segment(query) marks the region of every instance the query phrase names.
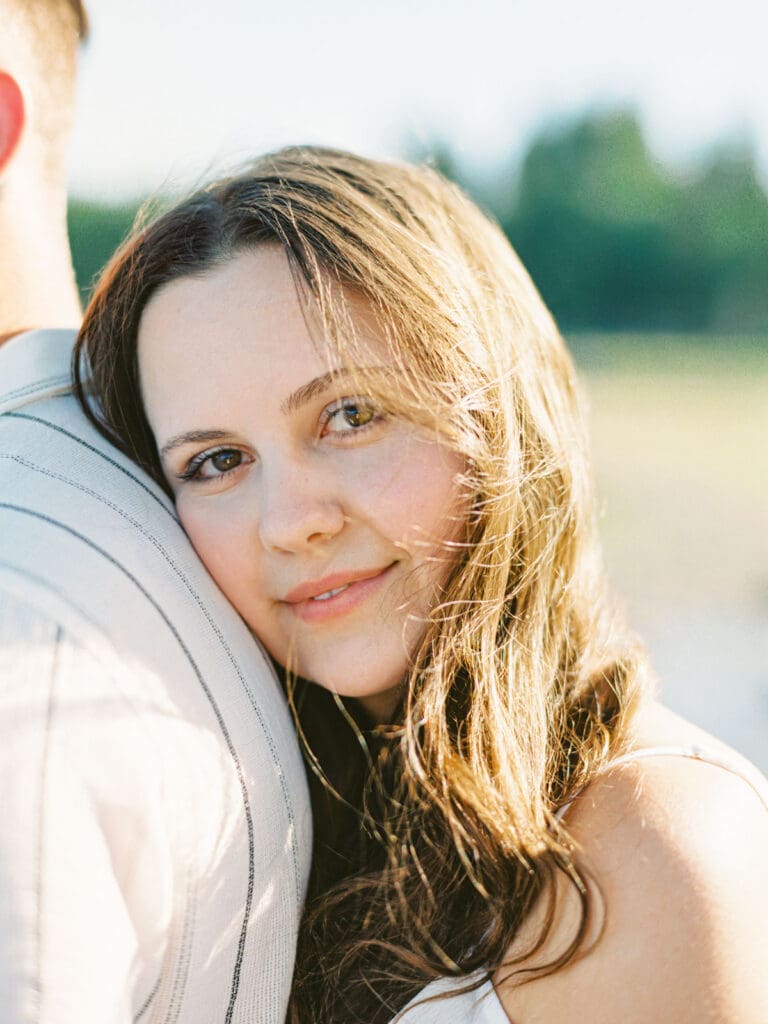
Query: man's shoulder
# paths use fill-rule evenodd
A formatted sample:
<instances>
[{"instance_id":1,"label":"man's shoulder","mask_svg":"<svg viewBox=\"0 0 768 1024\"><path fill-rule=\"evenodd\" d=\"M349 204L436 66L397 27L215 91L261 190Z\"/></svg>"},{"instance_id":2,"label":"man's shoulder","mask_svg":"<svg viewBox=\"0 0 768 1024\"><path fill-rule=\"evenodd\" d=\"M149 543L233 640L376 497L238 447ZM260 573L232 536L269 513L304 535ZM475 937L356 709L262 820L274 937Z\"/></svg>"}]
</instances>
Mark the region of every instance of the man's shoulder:
<instances>
[{"instance_id":1,"label":"man's shoulder","mask_svg":"<svg viewBox=\"0 0 768 1024\"><path fill-rule=\"evenodd\" d=\"M172 568L185 564L184 578L204 576L180 527L172 503L142 471L104 439L87 419L71 392L70 361L72 337L56 337L67 332L38 332L13 340L6 352L0 350L5 404L0 415L0 564L42 582L108 622L110 607L121 618L140 600L145 603L154 591L156 603L172 609L187 596L178 585L182 572ZM170 577L161 570L171 568Z\"/></svg>"},{"instance_id":2,"label":"man's shoulder","mask_svg":"<svg viewBox=\"0 0 768 1024\"><path fill-rule=\"evenodd\" d=\"M36 563L43 575L58 558L58 553L75 539L84 547L98 548L107 556L101 559L103 575L112 576L118 570L122 555L130 549L134 567L142 567L142 550L159 549L175 552L188 547L169 499L142 471L98 433L72 394L70 367L74 331L36 331L13 339L0 350L0 522L0 553L17 555L35 539Z\"/></svg>"},{"instance_id":3,"label":"man's shoulder","mask_svg":"<svg viewBox=\"0 0 768 1024\"><path fill-rule=\"evenodd\" d=\"M76 334L73 329L47 329L24 332L3 343L0 347L0 414L17 411L27 405L49 397L69 391L71 383L70 367L72 351Z\"/></svg>"},{"instance_id":4,"label":"man's shoulder","mask_svg":"<svg viewBox=\"0 0 768 1024\"><path fill-rule=\"evenodd\" d=\"M250 693L253 679L261 684L258 712L267 716L278 732L289 733L274 722L287 717L270 670L238 616L224 600L200 562L178 522L173 504L152 480L94 429L70 392L50 393L44 386L46 372L52 387L64 372L68 378L73 332L45 332L15 338L1 354L3 368L15 362L12 383L3 378L6 393L39 384L42 388L35 400L16 404L0 416L0 575L22 600L31 602L78 634L99 635L125 660L143 665L166 683L170 693L186 706L201 696L208 705L209 679L217 695ZM26 378L19 367L27 360Z\"/></svg>"}]
</instances>

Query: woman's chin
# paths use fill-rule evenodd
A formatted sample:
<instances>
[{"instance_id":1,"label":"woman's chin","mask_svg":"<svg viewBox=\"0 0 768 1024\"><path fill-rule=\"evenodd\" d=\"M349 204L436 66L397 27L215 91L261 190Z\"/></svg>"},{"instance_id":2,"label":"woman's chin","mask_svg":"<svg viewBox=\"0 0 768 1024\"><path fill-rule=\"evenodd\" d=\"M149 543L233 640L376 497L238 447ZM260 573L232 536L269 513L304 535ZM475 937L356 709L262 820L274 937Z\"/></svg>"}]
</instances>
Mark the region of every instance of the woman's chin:
<instances>
[{"instance_id":1,"label":"woman's chin","mask_svg":"<svg viewBox=\"0 0 768 1024\"><path fill-rule=\"evenodd\" d=\"M363 685L350 685L349 676L342 680L327 678L314 679L315 684L335 695L346 700L354 700L371 720L375 724L390 723L403 697L404 687L401 680L397 684L378 687L373 684L367 688Z\"/></svg>"}]
</instances>

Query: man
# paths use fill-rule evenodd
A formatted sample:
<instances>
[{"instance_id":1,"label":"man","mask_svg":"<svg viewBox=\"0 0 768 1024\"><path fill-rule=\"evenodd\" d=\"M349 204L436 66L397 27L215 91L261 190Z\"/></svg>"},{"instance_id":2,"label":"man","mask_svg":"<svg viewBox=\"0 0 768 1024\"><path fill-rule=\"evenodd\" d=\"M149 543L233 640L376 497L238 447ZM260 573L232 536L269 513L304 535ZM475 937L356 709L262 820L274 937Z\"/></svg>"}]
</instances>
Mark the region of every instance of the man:
<instances>
[{"instance_id":1,"label":"man","mask_svg":"<svg viewBox=\"0 0 768 1024\"><path fill-rule=\"evenodd\" d=\"M173 507L154 485L89 427L68 390L73 330L80 314L66 235L65 144L72 112L76 55L86 20L78 0L0 0L0 660L0 1021L50 1024L280 1022L285 1015L311 839L305 781L293 730L276 680L245 628L214 587L178 526Z\"/></svg>"}]
</instances>

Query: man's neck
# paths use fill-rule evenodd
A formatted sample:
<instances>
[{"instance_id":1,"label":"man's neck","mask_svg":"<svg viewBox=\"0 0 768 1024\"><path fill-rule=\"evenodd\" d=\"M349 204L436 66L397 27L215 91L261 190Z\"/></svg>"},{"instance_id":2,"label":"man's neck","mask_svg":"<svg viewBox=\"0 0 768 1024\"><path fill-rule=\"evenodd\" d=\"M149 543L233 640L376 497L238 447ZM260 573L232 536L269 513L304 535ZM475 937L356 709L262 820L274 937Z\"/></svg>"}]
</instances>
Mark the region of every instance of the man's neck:
<instances>
[{"instance_id":1,"label":"man's neck","mask_svg":"<svg viewBox=\"0 0 768 1024\"><path fill-rule=\"evenodd\" d=\"M35 328L66 327L78 327L81 317L81 310L68 250L57 256L50 244L30 245L24 252L18 252L18 259L13 263L7 249L0 256L0 343L26 330Z\"/></svg>"},{"instance_id":2,"label":"man's neck","mask_svg":"<svg viewBox=\"0 0 768 1024\"><path fill-rule=\"evenodd\" d=\"M30 214L30 204L15 208L5 202L0 205L0 342L31 328L78 327L81 317L80 302L73 270L66 229L66 219L62 211L57 217L43 210L42 203Z\"/></svg>"}]
</instances>

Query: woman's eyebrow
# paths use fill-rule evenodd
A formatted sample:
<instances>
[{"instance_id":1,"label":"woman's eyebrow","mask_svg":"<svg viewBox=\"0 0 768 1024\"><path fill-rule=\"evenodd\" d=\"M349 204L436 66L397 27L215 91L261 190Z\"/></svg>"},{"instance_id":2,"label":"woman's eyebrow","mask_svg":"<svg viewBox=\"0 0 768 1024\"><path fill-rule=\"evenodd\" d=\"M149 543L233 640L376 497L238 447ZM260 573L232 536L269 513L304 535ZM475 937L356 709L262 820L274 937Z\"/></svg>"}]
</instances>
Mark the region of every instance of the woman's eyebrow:
<instances>
[{"instance_id":1,"label":"woman's eyebrow","mask_svg":"<svg viewBox=\"0 0 768 1024\"><path fill-rule=\"evenodd\" d=\"M317 377L300 387L281 403L280 409L283 414L288 414L295 411L335 383L348 378L353 375L345 368L340 368L325 373ZM373 374L386 372L387 366L367 366L362 370L366 374Z\"/></svg>"},{"instance_id":2,"label":"woman's eyebrow","mask_svg":"<svg viewBox=\"0 0 768 1024\"><path fill-rule=\"evenodd\" d=\"M346 375L344 370L328 371L300 387L281 403L280 409L283 414L288 414L295 411L328 388L331 383Z\"/></svg>"},{"instance_id":3,"label":"woman's eyebrow","mask_svg":"<svg viewBox=\"0 0 768 1024\"><path fill-rule=\"evenodd\" d=\"M220 440L228 436L226 432L222 430L193 430L173 436L160 450L160 454L161 458L174 449L189 443L196 443Z\"/></svg>"}]
</instances>

